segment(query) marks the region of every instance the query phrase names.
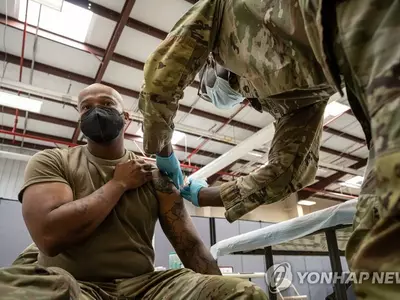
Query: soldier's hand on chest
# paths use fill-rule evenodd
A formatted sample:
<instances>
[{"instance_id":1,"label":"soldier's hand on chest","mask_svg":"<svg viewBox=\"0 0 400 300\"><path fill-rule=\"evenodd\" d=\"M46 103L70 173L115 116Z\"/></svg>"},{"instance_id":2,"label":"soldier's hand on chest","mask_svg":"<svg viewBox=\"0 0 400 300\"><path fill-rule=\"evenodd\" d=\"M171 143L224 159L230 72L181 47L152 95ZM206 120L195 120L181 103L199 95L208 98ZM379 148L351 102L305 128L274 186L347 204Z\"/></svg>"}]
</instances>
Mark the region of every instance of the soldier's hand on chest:
<instances>
[{"instance_id":1,"label":"soldier's hand on chest","mask_svg":"<svg viewBox=\"0 0 400 300\"><path fill-rule=\"evenodd\" d=\"M147 163L143 160L130 160L130 161L116 165L114 172L113 179L124 187L125 191L137 188L143 185L152 180L152 165Z\"/></svg>"}]
</instances>

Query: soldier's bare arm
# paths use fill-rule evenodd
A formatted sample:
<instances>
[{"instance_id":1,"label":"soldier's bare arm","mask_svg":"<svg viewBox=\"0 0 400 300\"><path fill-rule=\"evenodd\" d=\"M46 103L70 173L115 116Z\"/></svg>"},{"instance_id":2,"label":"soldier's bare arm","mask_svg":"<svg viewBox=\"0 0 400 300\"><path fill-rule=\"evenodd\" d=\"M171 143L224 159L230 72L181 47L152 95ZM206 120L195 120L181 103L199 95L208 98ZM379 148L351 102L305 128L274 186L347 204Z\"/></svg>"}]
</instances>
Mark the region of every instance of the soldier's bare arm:
<instances>
[{"instance_id":1,"label":"soldier's bare arm","mask_svg":"<svg viewBox=\"0 0 400 300\"><path fill-rule=\"evenodd\" d=\"M130 168L128 164L137 164L133 161L118 165L113 179L89 195L78 199L74 199L73 192L64 174L61 159L55 151L44 151L35 155L29 162L25 172L25 187L21 192L19 196L22 203L22 210L24 221L33 240L40 250L47 256L55 256L69 247L86 239L104 220L119 200L124 192L129 189L140 186L151 179L152 174L142 170L140 165L136 168Z\"/></svg>"},{"instance_id":2,"label":"soldier's bare arm","mask_svg":"<svg viewBox=\"0 0 400 300\"><path fill-rule=\"evenodd\" d=\"M220 271L216 262L202 241L184 205L184 201L181 197L178 191L168 177L162 176L157 170L153 175L153 183L155 187L159 201L159 218L162 229L171 243L185 267L191 269L196 272L204 274L221 275Z\"/></svg>"}]
</instances>

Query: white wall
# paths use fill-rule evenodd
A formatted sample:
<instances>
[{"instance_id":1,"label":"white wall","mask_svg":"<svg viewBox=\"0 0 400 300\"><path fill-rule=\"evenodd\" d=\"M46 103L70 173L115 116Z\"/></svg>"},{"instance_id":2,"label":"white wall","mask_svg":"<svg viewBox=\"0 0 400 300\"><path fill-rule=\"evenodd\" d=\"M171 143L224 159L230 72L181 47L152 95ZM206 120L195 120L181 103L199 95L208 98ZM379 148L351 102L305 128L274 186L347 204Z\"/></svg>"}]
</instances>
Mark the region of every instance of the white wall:
<instances>
[{"instance_id":1,"label":"white wall","mask_svg":"<svg viewBox=\"0 0 400 300\"><path fill-rule=\"evenodd\" d=\"M0 158L0 267L6 266L10 265L21 252L31 243L31 239L25 225L22 216L21 205L17 200L18 193L23 183L24 172L27 162L8 159ZM15 147L1 146L0 145L0 150L31 155L35 152L25 150Z\"/></svg>"},{"instance_id":2,"label":"white wall","mask_svg":"<svg viewBox=\"0 0 400 300\"><path fill-rule=\"evenodd\" d=\"M10 199L17 200L17 196L20 189L23 183L24 172L27 162L8 159L0 158L0 198L5 198ZM0 145L0 150L5 151L18 153L23 154L31 155L35 152L16 147L12 147Z\"/></svg>"}]
</instances>

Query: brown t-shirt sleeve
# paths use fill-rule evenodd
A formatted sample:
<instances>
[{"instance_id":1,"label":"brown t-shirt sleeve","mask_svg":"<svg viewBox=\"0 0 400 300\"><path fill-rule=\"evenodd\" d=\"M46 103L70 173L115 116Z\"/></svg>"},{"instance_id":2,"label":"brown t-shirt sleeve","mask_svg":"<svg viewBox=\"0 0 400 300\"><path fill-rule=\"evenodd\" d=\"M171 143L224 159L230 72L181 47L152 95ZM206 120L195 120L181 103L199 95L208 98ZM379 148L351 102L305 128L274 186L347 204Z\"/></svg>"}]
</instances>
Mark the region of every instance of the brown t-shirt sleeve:
<instances>
[{"instance_id":1,"label":"brown t-shirt sleeve","mask_svg":"<svg viewBox=\"0 0 400 300\"><path fill-rule=\"evenodd\" d=\"M36 153L29 161L25 170L24 177L24 183L18 195L18 200L22 203L23 194L26 188L32 185L40 183L51 182L59 182L69 184L66 178L64 170L62 158L60 150L56 149L49 149Z\"/></svg>"}]
</instances>

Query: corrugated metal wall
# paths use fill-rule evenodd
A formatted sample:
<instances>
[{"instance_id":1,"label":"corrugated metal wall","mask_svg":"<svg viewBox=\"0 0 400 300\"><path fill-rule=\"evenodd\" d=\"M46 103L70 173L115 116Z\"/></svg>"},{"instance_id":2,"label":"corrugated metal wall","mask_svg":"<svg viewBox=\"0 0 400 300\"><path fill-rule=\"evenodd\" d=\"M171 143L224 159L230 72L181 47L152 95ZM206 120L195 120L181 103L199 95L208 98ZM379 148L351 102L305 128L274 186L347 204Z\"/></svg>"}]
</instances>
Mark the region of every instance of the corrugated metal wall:
<instances>
[{"instance_id":1,"label":"corrugated metal wall","mask_svg":"<svg viewBox=\"0 0 400 300\"><path fill-rule=\"evenodd\" d=\"M23 220L21 206L17 199L18 193L23 183L24 172L27 162L3 158L0 158L0 267L5 267L10 265L15 259L32 241ZM0 145L0 150L28 155L32 155L36 152L13 147Z\"/></svg>"},{"instance_id":2,"label":"corrugated metal wall","mask_svg":"<svg viewBox=\"0 0 400 300\"><path fill-rule=\"evenodd\" d=\"M27 162L25 161L20 161L9 159L4 158L0 158L0 198L10 199L13 200L17 200L19 190L23 183L24 172ZM33 151L22 149L16 147L12 147L0 145L0 150L5 151L18 153L28 155L32 155L36 152Z\"/></svg>"}]
</instances>

